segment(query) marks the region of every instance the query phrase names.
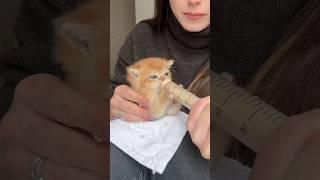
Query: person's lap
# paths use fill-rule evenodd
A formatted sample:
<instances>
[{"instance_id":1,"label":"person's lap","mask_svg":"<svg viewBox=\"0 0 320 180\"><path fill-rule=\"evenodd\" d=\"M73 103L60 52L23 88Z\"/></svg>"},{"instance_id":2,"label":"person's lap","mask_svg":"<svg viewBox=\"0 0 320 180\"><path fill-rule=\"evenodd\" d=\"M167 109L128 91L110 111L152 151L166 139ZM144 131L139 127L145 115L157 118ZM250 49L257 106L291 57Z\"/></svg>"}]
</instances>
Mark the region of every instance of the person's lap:
<instances>
[{"instance_id":1,"label":"person's lap","mask_svg":"<svg viewBox=\"0 0 320 180\"><path fill-rule=\"evenodd\" d=\"M130 157L115 146L116 145L111 144L110 149L111 154L110 159L110 166L111 164L110 175L112 180L210 180L210 161L203 159L198 149L192 142L189 133L184 138L180 146L175 154L168 164L163 174L152 174L151 170L143 166Z\"/></svg>"}]
</instances>

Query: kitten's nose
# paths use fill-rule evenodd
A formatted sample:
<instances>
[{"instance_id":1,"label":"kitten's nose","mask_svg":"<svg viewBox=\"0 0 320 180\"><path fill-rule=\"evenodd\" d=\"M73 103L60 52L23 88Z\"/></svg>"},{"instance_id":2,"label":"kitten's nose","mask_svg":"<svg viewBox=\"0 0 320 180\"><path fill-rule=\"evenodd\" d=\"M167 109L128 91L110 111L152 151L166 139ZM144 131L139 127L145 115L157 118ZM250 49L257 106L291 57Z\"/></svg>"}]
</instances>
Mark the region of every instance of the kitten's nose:
<instances>
[{"instance_id":1,"label":"kitten's nose","mask_svg":"<svg viewBox=\"0 0 320 180\"><path fill-rule=\"evenodd\" d=\"M160 80L164 81L166 77L165 76L161 76L160 79Z\"/></svg>"}]
</instances>

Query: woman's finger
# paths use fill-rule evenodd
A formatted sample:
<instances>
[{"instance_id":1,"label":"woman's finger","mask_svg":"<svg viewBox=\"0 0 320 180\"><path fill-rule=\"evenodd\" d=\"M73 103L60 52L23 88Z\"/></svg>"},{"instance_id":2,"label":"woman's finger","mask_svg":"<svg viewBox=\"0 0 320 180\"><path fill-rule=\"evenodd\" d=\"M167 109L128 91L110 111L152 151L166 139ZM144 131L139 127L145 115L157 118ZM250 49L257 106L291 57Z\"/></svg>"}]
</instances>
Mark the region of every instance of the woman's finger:
<instances>
[{"instance_id":1,"label":"woman's finger","mask_svg":"<svg viewBox=\"0 0 320 180\"><path fill-rule=\"evenodd\" d=\"M139 122L146 121L146 120L138 116L131 114L124 114L123 119L124 120L128 122Z\"/></svg>"},{"instance_id":2,"label":"woman's finger","mask_svg":"<svg viewBox=\"0 0 320 180\"><path fill-rule=\"evenodd\" d=\"M136 104L131 102L124 99L119 96L115 95L111 101L111 105L113 108L117 108L117 109L122 111L126 114L129 114L141 117L142 118L145 120L151 120L152 118L152 117L148 111L147 110L147 109L141 107Z\"/></svg>"},{"instance_id":3,"label":"woman's finger","mask_svg":"<svg viewBox=\"0 0 320 180\"><path fill-rule=\"evenodd\" d=\"M288 170L286 174L286 180L306 180L304 179L312 180L316 180L320 179L319 166L320 168L320 158L319 154L320 150L320 131L319 134L312 137L309 141L305 143L305 145L301 151L298 154Z\"/></svg>"},{"instance_id":4,"label":"woman's finger","mask_svg":"<svg viewBox=\"0 0 320 180\"><path fill-rule=\"evenodd\" d=\"M26 78L19 83L16 89L13 104L22 103L40 113L50 119L71 127L77 127L86 130L99 139L106 140L106 129L108 124L107 117L108 112L107 111L106 104L95 104L76 92L74 91L63 82L54 76L46 74L36 74L38 75L33 75Z\"/></svg>"},{"instance_id":5,"label":"woman's finger","mask_svg":"<svg viewBox=\"0 0 320 180\"><path fill-rule=\"evenodd\" d=\"M9 172L12 178L16 180L22 179L20 180L26 180L31 177L31 173L32 165L37 157L40 157L35 154L29 151L24 150L18 147L11 146L11 148L7 152L5 161L8 167ZM64 166L55 162L54 162L49 159L45 159L41 167L40 171L41 175L46 179L51 179L68 180L72 179L83 180L103 180L104 178L92 172L75 168Z\"/></svg>"},{"instance_id":6,"label":"woman's finger","mask_svg":"<svg viewBox=\"0 0 320 180\"><path fill-rule=\"evenodd\" d=\"M201 112L200 116L198 117L196 122L195 123L194 127L190 132L193 142L196 145L200 148L201 148L207 136L207 132L209 132L210 126L210 107L208 104Z\"/></svg>"},{"instance_id":7,"label":"woman's finger","mask_svg":"<svg viewBox=\"0 0 320 180\"><path fill-rule=\"evenodd\" d=\"M111 116L115 118L113 119L121 119L125 121L132 122L139 122L146 121L146 119L142 118L141 117L130 114L124 113L122 110L123 114L121 118L120 115L121 117L120 110L115 109L111 109L111 114L112 114Z\"/></svg>"},{"instance_id":8,"label":"woman's finger","mask_svg":"<svg viewBox=\"0 0 320 180\"><path fill-rule=\"evenodd\" d=\"M202 112L205 107L209 104L210 104L210 97L208 96L209 97L202 98L193 105L188 117L188 123L187 121L188 130L191 131L192 131L195 126L196 122L197 122L198 118Z\"/></svg>"},{"instance_id":9,"label":"woman's finger","mask_svg":"<svg viewBox=\"0 0 320 180\"><path fill-rule=\"evenodd\" d=\"M74 130L44 118L39 115L28 108L21 105L20 107L8 112L1 123L1 130L0 128L1 135L6 141L20 145L33 152L47 158L53 159L58 162L65 165L87 169L105 175L107 166L106 163L107 149L105 143L104 145L97 143L87 136Z\"/></svg>"},{"instance_id":10,"label":"woman's finger","mask_svg":"<svg viewBox=\"0 0 320 180\"><path fill-rule=\"evenodd\" d=\"M138 105L146 108L150 106L149 105L148 99L133 90L133 89L126 85L120 85L115 88L115 90L114 94L119 96L127 100L138 104Z\"/></svg>"},{"instance_id":11,"label":"woman's finger","mask_svg":"<svg viewBox=\"0 0 320 180\"><path fill-rule=\"evenodd\" d=\"M206 159L210 159L210 128L207 133L205 134L207 134L205 139L200 149L201 151L201 155Z\"/></svg>"},{"instance_id":12,"label":"woman's finger","mask_svg":"<svg viewBox=\"0 0 320 180\"><path fill-rule=\"evenodd\" d=\"M302 149L309 138L320 131L320 125L319 120L320 110L314 110L299 115L293 116L284 121L272 134L268 139L268 140L260 149L253 168L250 178L250 180L254 180L283 179L287 172L287 170L298 154Z\"/></svg>"}]
</instances>

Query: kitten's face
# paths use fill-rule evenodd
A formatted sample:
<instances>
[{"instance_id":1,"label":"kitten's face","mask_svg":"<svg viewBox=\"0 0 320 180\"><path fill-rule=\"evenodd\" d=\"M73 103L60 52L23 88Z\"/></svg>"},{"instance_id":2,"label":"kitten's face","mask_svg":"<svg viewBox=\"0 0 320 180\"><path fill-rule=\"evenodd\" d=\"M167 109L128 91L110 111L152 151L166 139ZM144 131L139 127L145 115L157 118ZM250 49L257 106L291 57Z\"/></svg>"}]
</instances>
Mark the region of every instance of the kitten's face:
<instances>
[{"instance_id":1,"label":"kitten's face","mask_svg":"<svg viewBox=\"0 0 320 180\"><path fill-rule=\"evenodd\" d=\"M133 89L138 90L148 89L149 90L154 90L158 92L160 91L161 83L166 79L172 79L170 69L174 62L173 60L167 60L160 58L147 58L142 60L141 60L127 68L127 79L131 85Z\"/></svg>"}]
</instances>

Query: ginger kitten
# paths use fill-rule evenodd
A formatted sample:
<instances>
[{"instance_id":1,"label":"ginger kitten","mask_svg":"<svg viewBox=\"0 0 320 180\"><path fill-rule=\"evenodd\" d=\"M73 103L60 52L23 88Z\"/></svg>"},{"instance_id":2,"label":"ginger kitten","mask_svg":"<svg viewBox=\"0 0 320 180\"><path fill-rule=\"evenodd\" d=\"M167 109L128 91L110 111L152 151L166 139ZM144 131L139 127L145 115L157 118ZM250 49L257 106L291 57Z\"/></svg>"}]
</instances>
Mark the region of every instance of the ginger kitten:
<instances>
[{"instance_id":1,"label":"ginger kitten","mask_svg":"<svg viewBox=\"0 0 320 180\"><path fill-rule=\"evenodd\" d=\"M161 58L152 57L150 58L146 58L139 61L128 67L127 68L127 80L135 91L146 97L149 100L150 104L149 110L152 116L157 119L165 115L175 115L180 111L181 105L174 101L172 99L167 91L161 89L161 83L166 79L173 79L171 74L170 69L174 62L173 60L168 60Z\"/></svg>"},{"instance_id":2,"label":"ginger kitten","mask_svg":"<svg viewBox=\"0 0 320 180\"><path fill-rule=\"evenodd\" d=\"M93 0L81 5L76 9L58 18L54 21L55 27L55 32L54 61L57 63L62 65L62 69L66 72L66 77L65 81L73 88L77 90L84 95L95 100L100 101L105 100L107 93L107 82L109 79L107 69L107 60L109 57L108 51L109 47L108 41L109 29L108 12L105 8L109 7L106 0Z\"/></svg>"}]
</instances>

